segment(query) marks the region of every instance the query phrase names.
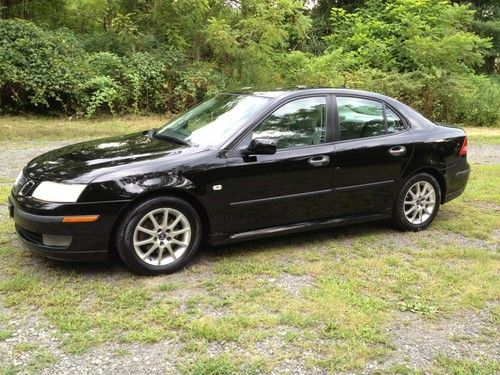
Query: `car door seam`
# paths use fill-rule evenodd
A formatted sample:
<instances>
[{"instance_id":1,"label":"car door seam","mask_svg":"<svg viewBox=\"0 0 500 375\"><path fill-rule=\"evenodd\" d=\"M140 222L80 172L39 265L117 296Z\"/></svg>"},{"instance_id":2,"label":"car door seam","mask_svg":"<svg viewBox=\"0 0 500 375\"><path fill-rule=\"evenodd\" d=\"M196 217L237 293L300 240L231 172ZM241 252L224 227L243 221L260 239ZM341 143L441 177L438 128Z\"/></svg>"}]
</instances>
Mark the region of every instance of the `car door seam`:
<instances>
[{"instance_id":1,"label":"car door seam","mask_svg":"<svg viewBox=\"0 0 500 375\"><path fill-rule=\"evenodd\" d=\"M236 206L261 203L284 199L298 198L316 195L323 194L327 194L332 192L332 189L323 189L325 190L320 190L302 193L299 193L279 196L263 198L251 200L232 202L231 201L230 206Z\"/></svg>"},{"instance_id":2,"label":"car door seam","mask_svg":"<svg viewBox=\"0 0 500 375\"><path fill-rule=\"evenodd\" d=\"M337 191L343 191L367 187L379 186L393 183L395 181L393 180L386 180L384 181L374 182L370 183L354 185L351 185L339 187L332 189L334 192Z\"/></svg>"}]
</instances>

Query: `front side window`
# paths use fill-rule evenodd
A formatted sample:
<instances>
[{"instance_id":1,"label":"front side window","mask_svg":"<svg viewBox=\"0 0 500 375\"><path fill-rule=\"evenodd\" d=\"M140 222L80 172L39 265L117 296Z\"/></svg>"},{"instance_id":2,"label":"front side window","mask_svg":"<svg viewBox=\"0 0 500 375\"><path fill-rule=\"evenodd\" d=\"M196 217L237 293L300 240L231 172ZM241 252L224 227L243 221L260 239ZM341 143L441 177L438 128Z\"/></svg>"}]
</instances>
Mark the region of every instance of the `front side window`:
<instances>
[{"instance_id":1,"label":"front side window","mask_svg":"<svg viewBox=\"0 0 500 375\"><path fill-rule=\"evenodd\" d=\"M385 134L385 128L383 110L383 105L379 102L360 98L342 97L337 97L337 108L339 117L340 135L340 140L345 140L369 137Z\"/></svg>"},{"instance_id":2,"label":"front side window","mask_svg":"<svg viewBox=\"0 0 500 375\"><path fill-rule=\"evenodd\" d=\"M276 141L278 149L282 149L320 144L325 142L326 138L326 97L309 97L295 100L284 105L271 114L253 130L252 139L272 139Z\"/></svg>"},{"instance_id":3,"label":"front side window","mask_svg":"<svg viewBox=\"0 0 500 375\"><path fill-rule=\"evenodd\" d=\"M220 94L206 101L191 109L169 123L158 132L159 136L168 136L190 144L212 146L217 146L222 144L235 134L248 119L267 104L270 99L265 97L246 95Z\"/></svg>"}]
</instances>

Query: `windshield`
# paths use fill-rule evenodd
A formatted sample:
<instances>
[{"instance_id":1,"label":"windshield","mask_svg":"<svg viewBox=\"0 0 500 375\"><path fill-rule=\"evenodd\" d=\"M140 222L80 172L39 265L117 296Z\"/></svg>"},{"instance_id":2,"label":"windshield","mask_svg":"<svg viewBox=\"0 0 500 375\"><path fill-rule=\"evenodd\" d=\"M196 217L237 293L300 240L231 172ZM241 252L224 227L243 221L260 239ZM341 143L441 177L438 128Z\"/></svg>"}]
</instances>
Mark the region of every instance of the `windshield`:
<instances>
[{"instance_id":1,"label":"windshield","mask_svg":"<svg viewBox=\"0 0 500 375\"><path fill-rule=\"evenodd\" d=\"M225 94L220 94L202 103L186 112L177 118L171 121L156 134L160 137L163 136L175 138L179 140L190 144L212 146L218 146L222 144L232 136L248 118L254 114L266 104L270 99L265 97Z\"/></svg>"}]
</instances>

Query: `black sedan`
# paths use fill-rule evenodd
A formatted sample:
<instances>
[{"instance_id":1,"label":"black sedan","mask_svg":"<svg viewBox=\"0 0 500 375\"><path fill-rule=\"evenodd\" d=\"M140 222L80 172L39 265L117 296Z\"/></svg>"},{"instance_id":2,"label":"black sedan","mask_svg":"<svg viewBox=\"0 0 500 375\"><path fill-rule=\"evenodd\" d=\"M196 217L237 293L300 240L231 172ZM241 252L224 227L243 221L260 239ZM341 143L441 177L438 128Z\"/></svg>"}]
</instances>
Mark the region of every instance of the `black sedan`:
<instances>
[{"instance_id":1,"label":"black sedan","mask_svg":"<svg viewBox=\"0 0 500 375\"><path fill-rule=\"evenodd\" d=\"M402 230L419 231L430 225L442 204L454 199L464 191L470 171L467 161L467 139L463 129L435 124L399 101L379 94L343 89L314 88L255 92L251 90L221 94L198 105L159 129L72 145L41 155L28 163L16 180L8 203L21 242L27 247L47 257L61 260L90 261L105 259L114 248L133 272L150 275L175 271L187 264L203 243L218 244L360 222L391 218L395 226Z\"/></svg>"}]
</instances>

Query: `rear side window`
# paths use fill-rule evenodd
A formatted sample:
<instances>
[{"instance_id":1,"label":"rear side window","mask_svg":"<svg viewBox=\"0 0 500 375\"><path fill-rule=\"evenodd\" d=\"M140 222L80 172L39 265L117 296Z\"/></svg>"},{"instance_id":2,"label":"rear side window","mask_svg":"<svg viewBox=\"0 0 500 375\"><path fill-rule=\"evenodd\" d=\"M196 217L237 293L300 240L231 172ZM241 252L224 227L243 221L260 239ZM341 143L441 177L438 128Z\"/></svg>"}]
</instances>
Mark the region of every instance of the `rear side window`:
<instances>
[{"instance_id":1,"label":"rear side window","mask_svg":"<svg viewBox=\"0 0 500 375\"><path fill-rule=\"evenodd\" d=\"M340 136L340 140L348 140L382 135L400 132L405 129L405 125L401 118L393 111L389 108L385 107L381 102L362 98L348 97L337 97L337 109L339 118Z\"/></svg>"}]
</instances>

